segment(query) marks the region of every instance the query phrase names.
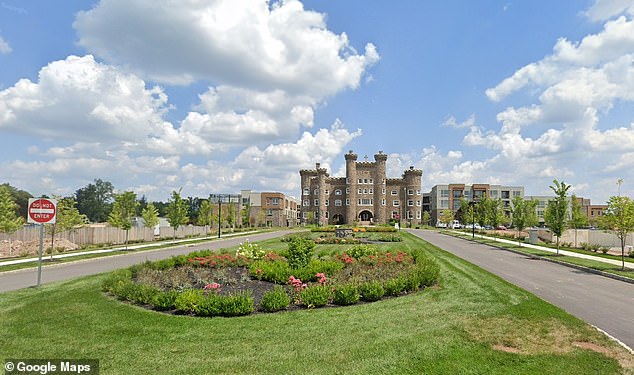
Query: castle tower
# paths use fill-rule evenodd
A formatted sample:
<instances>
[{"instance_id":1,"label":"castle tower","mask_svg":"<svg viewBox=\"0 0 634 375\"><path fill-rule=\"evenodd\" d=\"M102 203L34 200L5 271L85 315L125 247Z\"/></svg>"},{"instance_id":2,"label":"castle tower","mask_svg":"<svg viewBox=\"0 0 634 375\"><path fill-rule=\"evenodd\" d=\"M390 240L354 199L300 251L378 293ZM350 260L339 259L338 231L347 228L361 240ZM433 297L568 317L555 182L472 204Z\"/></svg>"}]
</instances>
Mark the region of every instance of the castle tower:
<instances>
[{"instance_id":1,"label":"castle tower","mask_svg":"<svg viewBox=\"0 0 634 375\"><path fill-rule=\"evenodd\" d=\"M348 223L352 223L356 220L357 212L357 176L356 165L357 155L351 150L345 155L346 165L346 179L348 191L347 197L349 200L349 204L346 209L346 216L345 221Z\"/></svg>"},{"instance_id":2,"label":"castle tower","mask_svg":"<svg viewBox=\"0 0 634 375\"><path fill-rule=\"evenodd\" d=\"M380 223L387 222L387 206L381 203L386 199L386 195L384 194L386 187L386 168L387 154L384 154L381 150L378 153L374 155L375 163L375 167L373 179L374 179L374 202L375 222Z\"/></svg>"}]
</instances>

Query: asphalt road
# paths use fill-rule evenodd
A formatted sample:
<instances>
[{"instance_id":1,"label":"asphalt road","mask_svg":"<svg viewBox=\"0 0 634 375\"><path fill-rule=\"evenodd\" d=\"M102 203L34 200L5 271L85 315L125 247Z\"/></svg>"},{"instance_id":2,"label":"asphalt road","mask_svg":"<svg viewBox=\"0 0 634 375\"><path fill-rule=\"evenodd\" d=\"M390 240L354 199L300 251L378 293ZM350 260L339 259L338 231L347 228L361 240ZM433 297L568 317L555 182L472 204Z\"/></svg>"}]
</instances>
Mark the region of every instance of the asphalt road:
<instances>
[{"instance_id":1,"label":"asphalt road","mask_svg":"<svg viewBox=\"0 0 634 375\"><path fill-rule=\"evenodd\" d=\"M514 284L557 306L585 321L601 329L634 349L634 284L624 282L545 261L536 260L512 252L427 230L411 230L410 232L427 241Z\"/></svg>"},{"instance_id":2,"label":"asphalt road","mask_svg":"<svg viewBox=\"0 0 634 375\"><path fill-rule=\"evenodd\" d=\"M247 239L254 242L277 237L289 233L289 231L278 231L225 239L215 240L207 242L153 250L134 252L124 254L84 260L56 265L49 265L42 267L41 284L66 280L78 277L106 272L144 262L144 261L164 259L176 255L186 254L194 251L207 249L216 250L236 246ZM37 275L37 267L22 270L0 273L0 293L30 287L36 285Z\"/></svg>"}]
</instances>

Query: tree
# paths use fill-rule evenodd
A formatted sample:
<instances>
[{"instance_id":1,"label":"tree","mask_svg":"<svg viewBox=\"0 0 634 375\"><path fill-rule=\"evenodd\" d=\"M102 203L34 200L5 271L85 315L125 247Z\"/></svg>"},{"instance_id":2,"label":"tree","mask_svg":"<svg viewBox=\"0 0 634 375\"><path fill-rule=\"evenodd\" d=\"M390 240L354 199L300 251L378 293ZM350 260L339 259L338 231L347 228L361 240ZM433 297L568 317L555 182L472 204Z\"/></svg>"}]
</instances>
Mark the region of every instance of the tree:
<instances>
[{"instance_id":1,"label":"tree","mask_svg":"<svg viewBox=\"0 0 634 375\"><path fill-rule=\"evenodd\" d=\"M575 241L574 246L577 247L577 229L588 226L589 222L587 215L583 211L580 203L577 197L573 194L571 197L571 212L570 219L568 223L569 227L574 229L575 233Z\"/></svg>"},{"instance_id":2,"label":"tree","mask_svg":"<svg viewBox=\"0 0 634 375\"><path fill-rule=\"evenodd\" d=\"M502 202L500 198L496 199L487 199L485 208L486 216L486 223L492 226L494 230L498 227L502 220L504 220L504 215Z\"/></svg>"},{"instance_id":3,"label":"tree","mask_svg":"<svg viewBox=\"0 0 634 375\"><path fill-rule=\"evenodd\" d=\"M620 240L622 260L622 269L624 269L625 244L628 233L634 231L634 202L629 197L615 196L611 196L608 202L608 206L601 217L600 222L602 228L615 234Z\"/></svg>"},{"instance_id":4,"label":"tree","mask_svg":"<svg viewBox=\"0 0 634 375\"><path fill-rule=\"evenodd\" d=\"M114 189L112 183L99 179L95 179L93 185L92 183L83 188L79 189L75 192L75 196L79 212L87 216L91 222L103 222L107 220L111 209L111 203L114 196Z\"/></svg>"},{"instance_id":5,"label":"tree","mask_svg":"<svg viewBox=\"0 0 634 375\"><path fill-rule=\"evenodd\" d=\"M0 232L8 234L9 236L15 232L22 227L24 220L23 218L17 215L18 204L13 199L10 188L6 185L0 185ZM9 255L12 255L11 239L9 238Z\"/></svg>"},{"instance_id":6,"label":"tree","mask_svg":"<svg viewBox=\"0 0 634 375\"><path fill-rule=\"evenodd\" d=\"M197 225L201 225L206 227L206 233L208 233L210 229L207 227L212 225L214 221L213 206L209 199L205 199L200 203L199 212L197 220Z\"/></svg>"},{"instance_id":7,"label":"tree","mask_svg":"<svg viewBox=\"0 0 634 375\"><path fill-rule=\"evenodd\" d=\"M487 217L489 204L490 199L486 196L484 196L476 203L475 212L475 221L482 227L488 225L488 215Z\"/></svg>"},{"instance_id":8,"label":"tree","mask_svg":"<svg viewBox=\"0 0 634 375\"><path fill-rule=\"evenodd\" d=\"M514 196L512 203L512 221L517 230L518 244L521 244L521 233L525 228L533 226L537 224L538 220L536 213L536 209L538 202L537 200L526 200L519 196Z\"/></svg>"},{"instance_id":9,"label":"tree","mask_svg":"<svg viewBox=\"0 0 634 375\"><path fill-rule=\"evenodd\" d=\"M51 234L51 260L52 260L54 249L54 241L56 232L61 233L74 229L85 224L88 220L86 216L80 213L76 207L76 202L74 198L70 197L63 198L59 197L55 197L58 201L57 206L56 222L50 225L49 233Z\"/></svg>"},{"instance_id":10,"label":"tree","mask_svg":"<svg viewBox=\"0 0 634 375\"><path fill-rule=\"evenodd\" d=\"M247 228L250 224L250 211L251 205L249 204L245 204L247 205L244 205L241 211L241 225Z\"/></svg>"},{"instance_id":11,"label":"tree","mask_svg":"<svg viewBox=\"0 0 634 375\"><path fill-rule=\"evenodd\" d=\"M188 207L187 201L183 200L181 194L182 187L177 193L177 191L173 191L170 199L166 208L166 213L167 219L170 225L174 231L174 239L176 239L176 232L179 227L183 225L188 223L189 219L187 215Z\"/></svg>"},{"instance_id":12,"label":"tree","mask_svg":"<svg viewBox=\"0 0 634 375\"><path fill-rule=\"evenodd\" d=\"M544 215L544 221L553 234L557 236L557 254L559 254L559 249L560 237L565 229L568 218L568 204L567 195L571 185L567 185L562 181L553 180L553 185L549 186L555 194L555 198L548 202Z\"/></svg>"},{"instance_id":13,"label":"tree","mask_svg":"<svg viewBox=\"0 0 634 375\"><path fill-rule=\"evenodd\" d=\"M429 211L424 211L422 216L422 220L423 224L428 225L430 225L431 217L431 213L430 215Z\"/></svg>"},{"instance_id":14,"label":"tree","mask_svg":"<svg viewBox=\"0 0 634 375\"><path fill-rule=\"evenodd\" d=\"M18 206L17 211L17 215L22 218L26 218L28 209L28 200L33 197L31 194L23 190L18 189L12 186L8 183L5 183L0 186L4 186L8 188L12 197L14 201Z\"/></svg>"},{"instance_id":15,"label":"tree","mask_svg":"<svg viewBox=\"0 0 634 375\"><path fill-rule=\"evenodd\" d=\"M127 251L129 231L132 227L133 221L138 204L135 193L130 191L125 191L125 192L117 194L115 196L112 210L108 218L108 223L113 226L121 229L125 231L125 248Z\"/></svg>"},{"instance_id":16,"label":"tree","mask_svg":"<svg viewBox=\"0 0 634 375\"><path fill-rule=\"evenodd\" d=\"M462 198L460 201L460 207L462 224L472 224L475 220L475 211L472 203L466 200L467 199Z\"/></svg>"},{"instance_id":17,"label":"tree","mask_svg":"<svg viewBox=\"0 0 634 375\"><path fill-rule=\"evenodd\" d=\"M141 215L144 221L145 227L154 229L159 223L159 219L158 210L153 203L147 203L146 207L142 210Z\"/></svg>"},{"instance_id":18,"label":"tree","mask_svg":"<svg viewBox=\"0 0 634 375\"><path fill-rule=\"evenodd\" d=\"M446 224L446 225L448 229L450 225L454 219L454 214L451 210L447 209L441 211L439 218L440 222Z\"/></svg>"}]
</instances>

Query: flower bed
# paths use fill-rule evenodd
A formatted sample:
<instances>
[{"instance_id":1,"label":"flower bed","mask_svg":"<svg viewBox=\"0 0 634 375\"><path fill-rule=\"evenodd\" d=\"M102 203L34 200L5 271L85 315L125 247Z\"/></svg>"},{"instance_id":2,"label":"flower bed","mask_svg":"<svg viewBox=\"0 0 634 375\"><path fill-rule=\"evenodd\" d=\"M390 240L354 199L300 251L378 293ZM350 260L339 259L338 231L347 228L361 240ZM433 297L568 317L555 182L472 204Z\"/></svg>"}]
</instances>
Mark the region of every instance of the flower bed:
<instances>
[{"instance_id":1,"label":"flower bed","mask_svg":"<svg viewBox=\"0 0 634 375\"><path fill-rule=\"evenodd\" d=\"M203 316L235 316L246 315L256 312L273 312L281 310L355 304L360 301L372 302L388 296L397 296L415 291L433 285L438 279L439 269L435 262L420 254L382 252L369 245L356 245L337 255L320 259L312 259L314 243L304 237L290 242L287 257L264 251L254 244L242 245L236 255L225 253L198 252L155 262L148 262L125 269L113 272L103 283L103 290L118 298L156 310L180 314Z\"/></svg>"}]
</instances>

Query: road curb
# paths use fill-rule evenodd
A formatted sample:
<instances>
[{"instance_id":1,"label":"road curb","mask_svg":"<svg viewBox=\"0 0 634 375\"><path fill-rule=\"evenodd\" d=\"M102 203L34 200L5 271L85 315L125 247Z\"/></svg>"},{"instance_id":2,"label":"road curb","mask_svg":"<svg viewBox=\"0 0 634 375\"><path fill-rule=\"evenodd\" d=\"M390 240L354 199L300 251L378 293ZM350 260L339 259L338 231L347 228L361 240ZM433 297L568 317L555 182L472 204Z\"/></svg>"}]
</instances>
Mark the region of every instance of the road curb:
<instances>
[{"instance_id":1,"label":"road curb","mask_svg":"<svg viewBox=\"0 0 634 375\"><path fill-rule=\"evenodd\" d=\"M486 243L486 245L514 253L520 255L526 256L533 259L541 260L584 271L590 273L595 274L628 283L634 284L634 279L597 270L583 266L573 264L553 259L548 258L533 254L523 252L518 250L510 249L500 246L493 244ZM442 234L472 242L482 243L471 239L454 236L448 233L442 233Z\"/></svg>"}]
</instances>

